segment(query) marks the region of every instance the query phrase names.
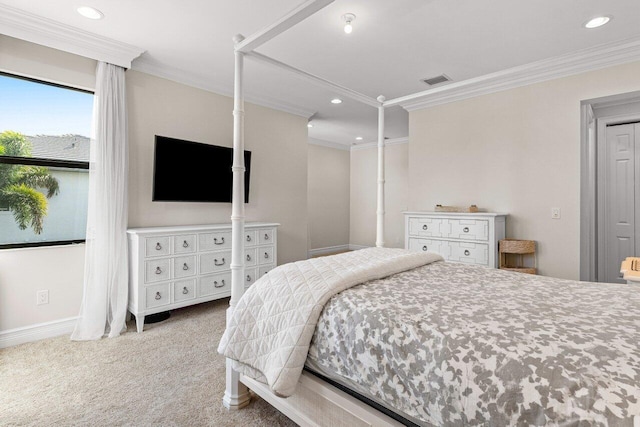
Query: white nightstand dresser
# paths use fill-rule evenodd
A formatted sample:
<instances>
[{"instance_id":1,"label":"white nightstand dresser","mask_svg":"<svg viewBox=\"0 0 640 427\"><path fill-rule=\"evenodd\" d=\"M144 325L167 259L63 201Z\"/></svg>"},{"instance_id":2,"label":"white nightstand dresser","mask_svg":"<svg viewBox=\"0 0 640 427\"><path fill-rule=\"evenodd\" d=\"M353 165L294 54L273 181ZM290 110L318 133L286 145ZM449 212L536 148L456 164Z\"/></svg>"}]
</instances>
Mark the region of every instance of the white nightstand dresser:
<instances>
[{"instance_id":1,"label":"white nightstand dresser","mask_svg":"<svg viewBox=\"0 0 640 427\"><path fill-rule=\"evenodd\" d=\"M437 212L405 212L405 249L436 252L448 261L485 265L494 268L498 268L498 241L505 238L506 214L494 213L459 213Z\"/></svg>"},{"instance_id":2,"label":"white nightstand dresser","mask_svg":"<svg viewBox=\"0 0 640 427\"><path fill-rule=\"evenodd\" d=\"M128 310L136 317L137 332L142 332L145 316L164 311L230 296L231 292L231 224L215 224L187 226L134 228L128 230L129 254L129 297ZM277 265L277 223L245 223L245 264L246 288L259 278Z\"/></svg>"}]
</instances>

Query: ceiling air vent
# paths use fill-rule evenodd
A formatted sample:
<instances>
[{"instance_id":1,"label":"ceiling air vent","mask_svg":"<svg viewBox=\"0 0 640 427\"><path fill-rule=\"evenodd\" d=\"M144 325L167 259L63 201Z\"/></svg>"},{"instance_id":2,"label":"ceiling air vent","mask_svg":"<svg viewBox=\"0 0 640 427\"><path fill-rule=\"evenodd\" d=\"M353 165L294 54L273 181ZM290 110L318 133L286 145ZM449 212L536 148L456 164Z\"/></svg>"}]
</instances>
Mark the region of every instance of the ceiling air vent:
<instances>
[{"instance_id":1,"label":"ceiling air vent","mask_svg":"<svg viewBox=\"0 0 640 427\"><path fill-rule=\"evenodd\" d=\"M427 84L428 85L432 86L440 84L451 81L451 79L447 76L443 74L441 75L429 78L422 79L421 81Z\"/></svg>"}]
</instances>

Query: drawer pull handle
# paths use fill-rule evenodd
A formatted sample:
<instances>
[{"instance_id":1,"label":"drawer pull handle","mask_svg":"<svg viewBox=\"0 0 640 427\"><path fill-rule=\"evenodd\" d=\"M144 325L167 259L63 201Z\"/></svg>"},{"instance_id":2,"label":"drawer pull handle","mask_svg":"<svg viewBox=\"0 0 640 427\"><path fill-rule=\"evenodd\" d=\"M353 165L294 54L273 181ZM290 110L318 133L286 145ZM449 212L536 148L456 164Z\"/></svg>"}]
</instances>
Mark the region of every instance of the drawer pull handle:
<instances>
[{"instance_id":1,"label":"drawer pull handle","mask_svg":"<svg viewBox=\"0 0 640 427\"><path fill-rule=\"evenodd\" d=\"M463 230L463 232L467 233L469 232L469 228L468 227L464 227Z\"/></svg>"},{"instance_id":2,"label":"drawer pull handle","mask_svg":"<svg viewBox=\"0 0 640 427\"><path fill-rule=\"evenodd\" d=\"M155 247L156 250L162 250L162 244L161 246L160 242L157 242L156 246Z\"/></svg>"},{"instance_id":3,"label":"drawer pull handle","mask_svg":"<svg viewBox=\"0 0 640 427\"><path fill-rule=\"evenodd\" d=\"M214 259L214 265L219 266L221 266L225 264L225 260L226 259L222 258L222 262L220 263L219 264L217 259Z\"/></svg>"},{"instance_id":4,"label":"drawer pull handle","mask_svg":"<svg viewBox=\"0 0 640 427\"><path fill-rule=\"evenodd\" d=\"M253 241L252 240L250 235L247 235L246 237L246 241L249 242Z\"/></svg>"},{"instance_id":5,"label":"drawer pull handle","mask_svg":"<svg viewBox=\"0 0 640 427\"><path fill-rule=\"evenodd\" d=\"M181 245L185 248L188 248L189 247L189 243L185 240L183 241L183 245Z\"/></svg>"},{"instance_id":6,"label":"drawer pull handle","mask_svg":"<svg viewBox=\"0 0 640 427\"><path fill-rule=\"evenodd\" d=\"M470 255L470 251L469 250L465 250L464 253L465 256L469 256Z\"/></svg>"},{"instance_id":7,"label":"drawer pull handle","mask_svg":"<svg viewBox=\"0 0 640 427\"><path fill-rule=\"evenodd\" d=\"M188 291L187 287L183 287L182 294L186 294L185 295L189 293L189 289Z\"/></svg>"},{"instance_id":8,"label":"drawer pull handle","mask_svg":"<svg viewBox=\"0 0 640 427\"><path fill-rule=\"evenodd\" d=\"M425 244L422 248L423 251L427 251L428 249L426 245Z\"/></svg>"},{"instance_id":9,"label":"drawer pull handle","mask_svg":"<svg viewBox=\"0 0 640 427\"><path fill-rule=\"evenodd\" d=\"M217 238L212 239L214 240L214 244L217 245L223 245L225 242L224 237L221 237L220 241L222 242L218 243Z\"/></svg>"},{"instance_id":10,"label":"drawer pull handle","mask_svg":"<svg viewBox=\"0 0 640 427\"><path fill-rule=\"evenodd\" d=\"M162 298L160 292L157 292L155 296L156 301L157 300L160 300Z\"/></svg>"},{"instance_id":11,"label":"drawer pull handle","mask_svg":"<svg viewBox=\"0 0 640 427\"><path fill-rule=\"evenodd\" d=\"M187 264L188 263L184 263L183 266L183 270L189 270L189 268Z\"/></svg>"},{"instance_id":12,"label":"drawer pull handle","mask_svg":"<svg viewBox=\"0 0 640 427\"><path fill-rule=\"evenodd\" d=\"M214 281L214 287L216 288L220 288L225 286L225 281L223 280L225 279L221 280L221 285L220 283L219 285L217 281Z\"/></svg>"},{"instance_id":13,"label":"drawer pull handle","mask_svg":"<svg viewBox=\"0 0 640 427\"><path fill-rule=\"evenodd\" d=\"M264 240L269 240L269 235L265 233L264 238Z\"/></svg>"},{"instance_id":14,"label":"drawer pull handle","mask_svg":"<svg viewBox=\"0 0 640 427\"><path fill-rule=\"evenodd\" d=\"M155 274L162 274L162 270L161 267L158 266L155 271Z\"/></svg>"},{"instance_id":15,"label":"drawer pull handle","mask_svg":"<svg viewBox=\"0 0 640 427\"><path fill-rule=\"evenodd\" d=\"M424 230L428 230L428 226L426 225L427 224L423 225L422 229Z\"/></svg>"},{"instance_id":16,"label":"drawer pull handle","mask_svg":"<svg viewBox=\"0 0 640 427\"><path fill-rule=\"evenodd\" d=\"M246 260L249 261L251 261L251 257L248 253L246 256Z\"/></svg>"},{"instance_id":17,"label":"drawer pull handle","mask_svg":"<svg viewBox=\"0 0 640 427\"><path fill-rule=\"evenodd\" d=\"M264 258L267 259L269 258L269 255L266 251L264 254Z\"/></svg>"},{"instance_id":18,"label":"drawer pull handle","mask_svg":"<svg viewBox=\"0 0 640 427\"><path fill-rule=\"evenodd\" d=\"M250 275L247 275L247 279L246 277L247 282L250 282L252 280Z\"/></svg>"}]
</instances>

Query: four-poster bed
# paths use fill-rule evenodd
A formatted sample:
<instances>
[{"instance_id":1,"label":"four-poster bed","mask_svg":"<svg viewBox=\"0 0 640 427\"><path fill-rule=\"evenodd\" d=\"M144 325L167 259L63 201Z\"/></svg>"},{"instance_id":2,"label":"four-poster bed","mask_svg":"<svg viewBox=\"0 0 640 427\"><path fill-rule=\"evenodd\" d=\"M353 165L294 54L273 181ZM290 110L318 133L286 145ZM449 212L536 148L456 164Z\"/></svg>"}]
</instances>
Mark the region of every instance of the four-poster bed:
<instances>
[{"instance_id":1,"label":"four-poster bed","mask_svg":"<svg viewBox=\"0 0 640 427\"><path fill-rule=\"evenodd\" d=\"M226 389L223 402L228 409L239 409L249 403L249 388L300 425L321 426L464 424L473 421L507 425L515 422L538 423L547 419L566 421L587 418L595 422L640 415L640 354L635 345L640 338L640 317L632 311L640 304L640 297L618 285L603 290L596 285L548 278L526 277L503 271L440 262L439 255L384 248L384 109L422 93L389 100L369 97L255 52L256 48L334 1L309 0L269 27L247 38L235 36L234 139L232 230L232 291L225 334L218 349L227 356ZM300 77L378 109L378 159L376 248L330 257L293 263L278 267L252 285L245 296L243 247L244 215L244 123L243 66L245 57L295 73ZM597 298L615 295L614 307L605 311ZM376 329L370 323L382 317L388 322ZM331 372L353 372L347 380ZM350 348L343 344L355 336ZM596 323L607 324L603 332ZM324 372L320 365L335 369ZM295 308L284 310L285 302ZM582 306L592 311L584 315ZM381 334L386 338L368 339ZM594 349L584 343L596 343Z\"/></svg>"}]
</instances>

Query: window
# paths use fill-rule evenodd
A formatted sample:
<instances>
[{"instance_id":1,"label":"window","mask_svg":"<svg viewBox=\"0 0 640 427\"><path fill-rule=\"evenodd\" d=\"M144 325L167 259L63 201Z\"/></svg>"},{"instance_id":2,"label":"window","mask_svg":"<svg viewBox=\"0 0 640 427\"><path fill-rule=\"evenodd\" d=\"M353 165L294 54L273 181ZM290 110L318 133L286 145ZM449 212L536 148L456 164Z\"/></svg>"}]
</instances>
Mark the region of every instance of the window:
<instances>
[{"instance_id":1,"label":"window","mask_svg":"<svg viewBox=\"0 0 640 427\"><path fill-rule=\"evenodd\" d=\"M39 246L81 242L85 240L88 199L89 175L89 139L93 106L93 93L86 91L1 73L0 75L0 248Z\"/></svg>"}]
</instances>

